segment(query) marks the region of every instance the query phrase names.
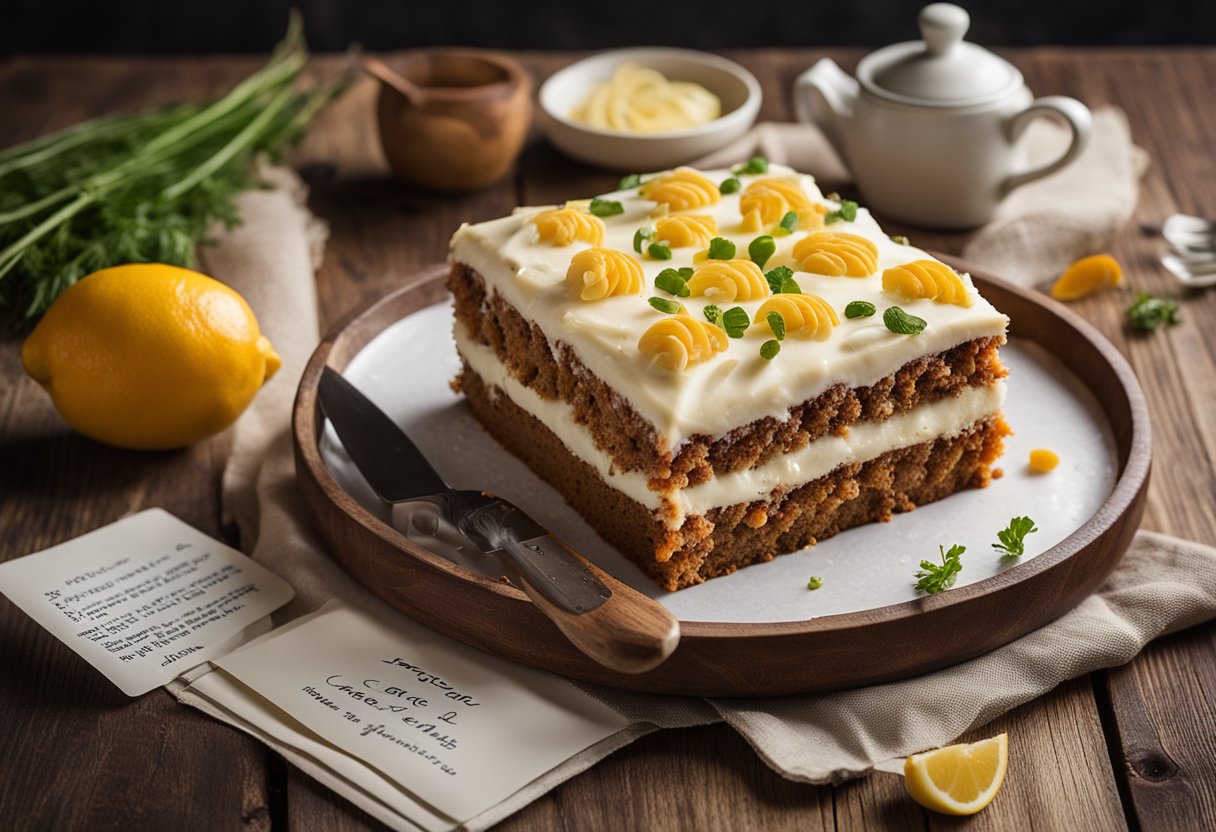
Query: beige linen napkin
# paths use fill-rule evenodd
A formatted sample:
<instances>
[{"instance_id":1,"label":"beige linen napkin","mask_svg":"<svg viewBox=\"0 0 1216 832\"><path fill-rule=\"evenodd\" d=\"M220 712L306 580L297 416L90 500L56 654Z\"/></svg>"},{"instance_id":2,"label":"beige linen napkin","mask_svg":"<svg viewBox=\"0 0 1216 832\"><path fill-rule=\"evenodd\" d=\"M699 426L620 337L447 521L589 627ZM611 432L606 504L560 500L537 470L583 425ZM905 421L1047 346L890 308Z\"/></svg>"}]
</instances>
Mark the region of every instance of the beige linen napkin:
<instances>
[{"instance_id":1,"label":"beige linen napkin","mask_svg":"<svg viewBox=\"0 0 1216 832\"><path fill-rule=\"evenodd\" d=\"M961 253L964 258L1006 279L1028 287L1056 277L1074 260L1107 249L1117 231L1131 218L1137 202L1141 177L1148 164L1147 153L1133 144L1125 114L1112 106L1094 110L1093 139L1075 162L1049 176L1018 189L1002 202L992 222L971 234ZM724 166L756 154L814 175L829 191L850 180L845 166L817 128L805 124L763 123L727 147L694 163L700 166ZM1022 140L1028 170L1058 158L1069 143L1070 131L1054 122L1038 119L1031 124Z\"/></svg>"},{"instance_id":2,"label":"beige linen napkin","mask_svg":"<svg viewBox=\"0 0 1216 832\"><path fill-rule=\"evenodd\" d=\"M480 830L504 818L624 744L654 728L685 726L724 720L737 729L769 765L786 777L811 782L837 782L905 754L942 744L1077 675L1129 661L1151 638L1216 617L1216 549L1141 531L1120 567L1100 592L1057 621L983 657L923 677L841 693L762 700L706 700L636 694L597 687L587 689L638 724L573 758L465 825ZM240 203L244 224L204 254L206 270L244 294L285 363L279 374L266 385L234 428L234 449L224 477L224 505L240 526L242 548L291 583L297 599L275 615L278 625L311 611L335 597L356 605L379 603L329 558L315 537L296 490L289 422L291 405L301 372L318 339L313 267L324 231L301 204L303 187L289 171L275 171L276 190L247 193ZM278 750L311 775L397 829L414 826L295 749L279 745ZM774 135L772 126L762 126L759 139ZM239 726L237 720L211 710L212 715ZM774 159L778 154L759 143Z\"/></svg>"}]
</instances>

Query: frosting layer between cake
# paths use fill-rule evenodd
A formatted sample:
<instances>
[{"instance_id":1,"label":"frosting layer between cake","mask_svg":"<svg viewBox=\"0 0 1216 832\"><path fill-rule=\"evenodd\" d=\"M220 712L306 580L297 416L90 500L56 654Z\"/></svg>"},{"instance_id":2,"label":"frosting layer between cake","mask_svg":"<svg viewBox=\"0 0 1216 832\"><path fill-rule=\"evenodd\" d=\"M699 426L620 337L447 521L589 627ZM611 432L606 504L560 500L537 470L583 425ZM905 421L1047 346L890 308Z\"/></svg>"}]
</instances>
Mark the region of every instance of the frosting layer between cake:
<instances>
[{"instance_id":1,"label":"frosting layer between cake","mask_svg":"<svg viewBox=\"0 0 1216 832\"><path fill-rule=\"evenodd\" d=\"M575 421L573 407L559 399L545 399L516 379L492 350L476 342L458 323L454 333L459 351L470 369L488 386L498 388L519 407L546 425L575 456L592 466L606 482L641 505L666 515L669 526L678 527L688 515L702 515L715 508L764 499L777 487L793 488L823 476L843 464L864 462L888 452L937 438L955 436L981 419L999 412L1005 398L1005 383L969 388L957 396L929 404L878 422L863 422L852 426L847 435L821 437L798 450L780 456L761 466L719 475L706 482L665 494L651 490L645 474L617 471L610 457L596 446L591 434Z\"/></svg>"}]
</instances>

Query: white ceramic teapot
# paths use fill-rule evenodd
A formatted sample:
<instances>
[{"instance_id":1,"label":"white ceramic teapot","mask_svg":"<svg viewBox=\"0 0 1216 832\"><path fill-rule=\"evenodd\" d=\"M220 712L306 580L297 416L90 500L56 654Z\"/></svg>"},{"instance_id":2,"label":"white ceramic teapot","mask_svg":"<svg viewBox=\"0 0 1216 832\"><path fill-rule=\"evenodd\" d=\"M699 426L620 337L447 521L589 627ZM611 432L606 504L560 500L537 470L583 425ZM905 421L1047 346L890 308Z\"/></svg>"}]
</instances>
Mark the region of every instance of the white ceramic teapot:
<instances>
[{"instance_id":1,"label":"white ceramic teapot","mask_svg":"<svg viewBox=\"0 0 1216 832\"><path fill-rule=\"evenodd\" d=\"M793 98L799 118L818 126L848 165L867 204L883 215L912 224L943 228L970 228L990 221L1000 200L1014 188L1052 173L1072 161L1088 143L1093 125L1090 111L1075 99L1059 96L1034 99L1018 70L1000 57L963 39L971 20L964 9L946 2L923 7L918 20L923 40L893 44L869 54L859 62L856 81L829 59L822 59L796 80ZM1025 170L1017 143L1030 122L1041 115L1062 118L1072 131L1070 147L1054 162L1033 170Z\"/></svg>"}]
</instances>

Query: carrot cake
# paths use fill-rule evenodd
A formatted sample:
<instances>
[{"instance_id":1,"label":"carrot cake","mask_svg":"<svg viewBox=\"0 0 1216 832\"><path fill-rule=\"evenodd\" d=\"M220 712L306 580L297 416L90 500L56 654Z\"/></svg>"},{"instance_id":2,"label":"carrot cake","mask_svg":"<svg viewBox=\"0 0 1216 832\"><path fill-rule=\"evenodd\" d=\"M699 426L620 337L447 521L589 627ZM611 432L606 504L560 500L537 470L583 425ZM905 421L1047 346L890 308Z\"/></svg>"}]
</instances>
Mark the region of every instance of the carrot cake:
<instances>
[{"instance_id":1,"label":"carrot cake","mask_svg":"<svg viewBox=\"0 0 1216 832\"><path fill-rule=\"evenodd\" d=\"M851 527L880 520L971 487L985 487L1008 430L1001 413L1005 389L999 352L1008 320L981 297L970 279L902 239L890 239L863 207L823 195L811 177L758 159L733 171L683 168L622 181L622 190L593 199L518 210L504 218L461 227L452 239L449 284L455 307L455 343L463 365L457 384L484 428L552 485L605 538L668 590L680 589L807 546Z\"/></svg>"}]
</instances>

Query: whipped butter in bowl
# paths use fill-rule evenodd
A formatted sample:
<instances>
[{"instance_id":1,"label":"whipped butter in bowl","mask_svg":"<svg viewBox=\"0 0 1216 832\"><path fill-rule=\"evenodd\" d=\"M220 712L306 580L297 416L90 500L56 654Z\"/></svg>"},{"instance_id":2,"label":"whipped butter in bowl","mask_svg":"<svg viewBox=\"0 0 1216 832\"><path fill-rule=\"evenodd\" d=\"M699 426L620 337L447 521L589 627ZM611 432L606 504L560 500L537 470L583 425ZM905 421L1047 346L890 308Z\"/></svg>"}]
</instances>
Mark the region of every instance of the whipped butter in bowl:
<instances>
[{"instance_id":1,"label":"whipped butter in bowl","mask_svg":"<svg viewBox=\"0 0 1216 832\"><path fill-rule=\"evenodd\" d=\"M575 159L611 169L633 171L670 168L708 154L743 135L754 124L762 94L754 76L736 63L712 54L672 48L636 48L604 52L562 68L543 84L538 95L545 131L558 148Z\"/></svg>"}]
</instances>

